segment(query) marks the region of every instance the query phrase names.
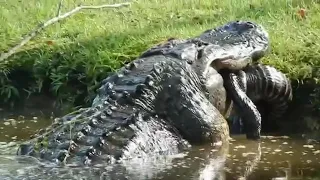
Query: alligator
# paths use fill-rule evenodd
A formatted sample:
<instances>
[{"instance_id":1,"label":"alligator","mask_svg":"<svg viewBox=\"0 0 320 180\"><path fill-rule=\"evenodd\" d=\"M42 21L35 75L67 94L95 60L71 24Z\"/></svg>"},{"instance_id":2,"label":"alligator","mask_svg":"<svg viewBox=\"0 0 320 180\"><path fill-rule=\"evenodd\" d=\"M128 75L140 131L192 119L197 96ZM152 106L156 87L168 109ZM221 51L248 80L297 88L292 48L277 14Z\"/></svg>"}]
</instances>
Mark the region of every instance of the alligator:
<instances>
[{"instance_id":1,"label":"alligator","mask_svg":"<svg viewBox=\"0 0 320 180\"><path fill-rule=\"evenodd\" d=\"M37 134L36 138L21 144L17 154L31 156L54 163L76 165L89 165L93 163L112 162L138 156L146 156L150 154L176 154L193 145L210 143L214 146L225 143L229 137L229 128L225 119L231 107L224 86L222 76L217 72L222 69L239 70L260 59L267 51L269 46L268 35L262 26L246 21L234 21L214 29L208 30L199 36L185 40L174 40L150 49L144 53L138 58L104 80L91 107L85 108L56 120L52 125Z\"/></svg>"},{"instance_id":2,"label":"alligator","mask_svg":"<svg viewBox=\"0 0 320 180\"><path fill-rule=\"evenodd\" d=\"M286 75L271 66L263 65L258 63L247 67L234 73L232 72L222 73L224 77L225 87L232 99L234 104L236 104L235 110L238 117L234 119L232 131L241 132L241 128L245 131L248 139L259 139L260 137L259 133L261 130L261 124L265 124L266 130L275 121L283 116L288 108L289 103L292 101L292 90L291 81L286 76ZM249 111L243 111L243 109L249 109Z\"/></svg>"}]
</instances>

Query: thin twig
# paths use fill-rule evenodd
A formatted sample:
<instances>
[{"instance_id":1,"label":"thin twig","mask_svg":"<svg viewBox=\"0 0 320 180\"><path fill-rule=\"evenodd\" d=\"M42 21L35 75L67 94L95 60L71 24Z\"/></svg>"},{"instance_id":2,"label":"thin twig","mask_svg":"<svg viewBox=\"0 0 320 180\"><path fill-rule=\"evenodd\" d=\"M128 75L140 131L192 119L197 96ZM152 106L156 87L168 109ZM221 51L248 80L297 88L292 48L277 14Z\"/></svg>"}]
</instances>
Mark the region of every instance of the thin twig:
<instances>
[{"instance_id":1,"label":"thin twig","mask_svg":"<svg viewBox=\"0 0 320 180\"><path fill-rule=\"evenodd\" d=\"M58 7L56 18L57 17L61 15L61 10L63 2L63 0L60 0Z\"/></svg>"},{"instance_id":2,"label":"thin twig","mask_svg":"<svg viewBox=\"0 0 320 180\"><path fill-rule=\"evenodd\" d=\"M130 5L130 3L118 3L120 4L116 4L108 5L110 4L105 5L93 6L79 6L68 12L61 15L55 17L49 20L44 23L39 24L38 27L26 35L20 43L13 47L9 49L6 53L2 53L0 57L0 62L5 60L9 58L9 57L17 52L17 50L24 46L27 43L38 34L48 26L55 23L72 15L80 11L80 10L89 9L93 9L112 8L117 8Z\"/></svg>"}]
</instances>

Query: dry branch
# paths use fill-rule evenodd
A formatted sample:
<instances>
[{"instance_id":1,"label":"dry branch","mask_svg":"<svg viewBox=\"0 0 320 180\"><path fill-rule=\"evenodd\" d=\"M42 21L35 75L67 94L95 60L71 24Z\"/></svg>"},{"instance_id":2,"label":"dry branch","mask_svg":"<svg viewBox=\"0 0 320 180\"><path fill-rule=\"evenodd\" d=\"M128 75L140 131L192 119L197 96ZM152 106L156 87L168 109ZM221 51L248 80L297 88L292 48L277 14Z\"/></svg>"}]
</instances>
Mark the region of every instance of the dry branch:
<instances>
[{"instance_id":1,"label":"dry branch","mask_svg":"<svg viewBox=\"0 0 320 180\"><path fill-rule=\"evenodd\" d=\"M130 5L129 1L128 3L110 4L112 5L108 4L95 6L82 6L82 5L75 8L68 12L61 15L60 13L63 0L61 0L58 6L58 9L57 16L43 23L39 24L37 28L36 28L25 36L20 43L13 47L9 49L6 53L2 53L0 57L0 62L5 60L7 59L14 54L22 47L38 34L48 26L53 24L74 14L80 11L80 10L89 9L93 9L112 8L117 8Z\"/></svg>"}]
</instances>

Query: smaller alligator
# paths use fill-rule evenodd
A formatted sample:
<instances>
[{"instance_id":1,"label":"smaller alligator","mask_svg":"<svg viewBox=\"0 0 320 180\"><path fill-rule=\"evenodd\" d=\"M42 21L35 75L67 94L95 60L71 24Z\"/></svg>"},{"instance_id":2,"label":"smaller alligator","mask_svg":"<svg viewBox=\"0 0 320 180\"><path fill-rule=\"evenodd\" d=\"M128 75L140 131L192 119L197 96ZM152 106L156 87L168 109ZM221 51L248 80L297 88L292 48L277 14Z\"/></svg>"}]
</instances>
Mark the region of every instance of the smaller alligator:
<instances>
[{"instance_id":1,"label":"smaller alligator","mask_svg":"<svg viewBox=\"0 0 320 180\"><path fill-rule=\"evenodd\" d=\"M259 64L255 64L247 67L240 71L235 73L226 73L224 76L225 82L225 86L228 91L231 95L233 100L236 105L236 110L240 116L243 120L244 129L246 133L248 139L260 139L261 123L261 115L256 104L262 101L266 103L269 108L268 117L263 121L271 121L281 117L285 113L288 108L288 104L292 101L292 89L290 80L286 76L286 75L277 70L273 67L266 65ZM243 111L243 109L250 109L250 111ZM239 125L240 123L235 122Z\"/></svg>"}]
</instances>

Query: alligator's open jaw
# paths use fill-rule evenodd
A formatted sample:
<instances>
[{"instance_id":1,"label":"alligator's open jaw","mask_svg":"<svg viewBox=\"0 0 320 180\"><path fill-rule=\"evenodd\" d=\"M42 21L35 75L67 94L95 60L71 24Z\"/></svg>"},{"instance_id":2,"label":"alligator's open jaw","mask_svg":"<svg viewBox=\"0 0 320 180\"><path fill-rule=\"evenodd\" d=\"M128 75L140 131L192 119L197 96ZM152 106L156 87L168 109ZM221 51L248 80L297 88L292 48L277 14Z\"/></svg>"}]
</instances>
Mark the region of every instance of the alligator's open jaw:
<instances>
[{"instance_id":1,"label":"alligator's open jaw","mask_svg":"<svg viewBox=\"0 0 320 180\"><path fill-rule=\"evenodd\" d=\"M261 25L257 24L247 21L235 21L227 23L226 25L217 28L208 30L204 32L204 33L197 37L202 41L206 42L210 44L204 51L207 56L202 63L204 63L219 70L220 69L239 70L254 62L259 61L259 59L265 55L269 48L269 35Z\"/></svg>"},{"instance_id":2,"label":"alligator's open jaw","mask_svg":"<svg viewBox=\"0 0 320 180\"><path fill-rule=\"evenodd\" d=\"M244 68L253 62L252 61L252 60L247 58L245 59L240 59L235 61L233 57L232 56L221 59L217 59L212 61L210 66L215 68L216 70L225 69L234 70L238 70Z\"/></svg>"}]
</instances>

